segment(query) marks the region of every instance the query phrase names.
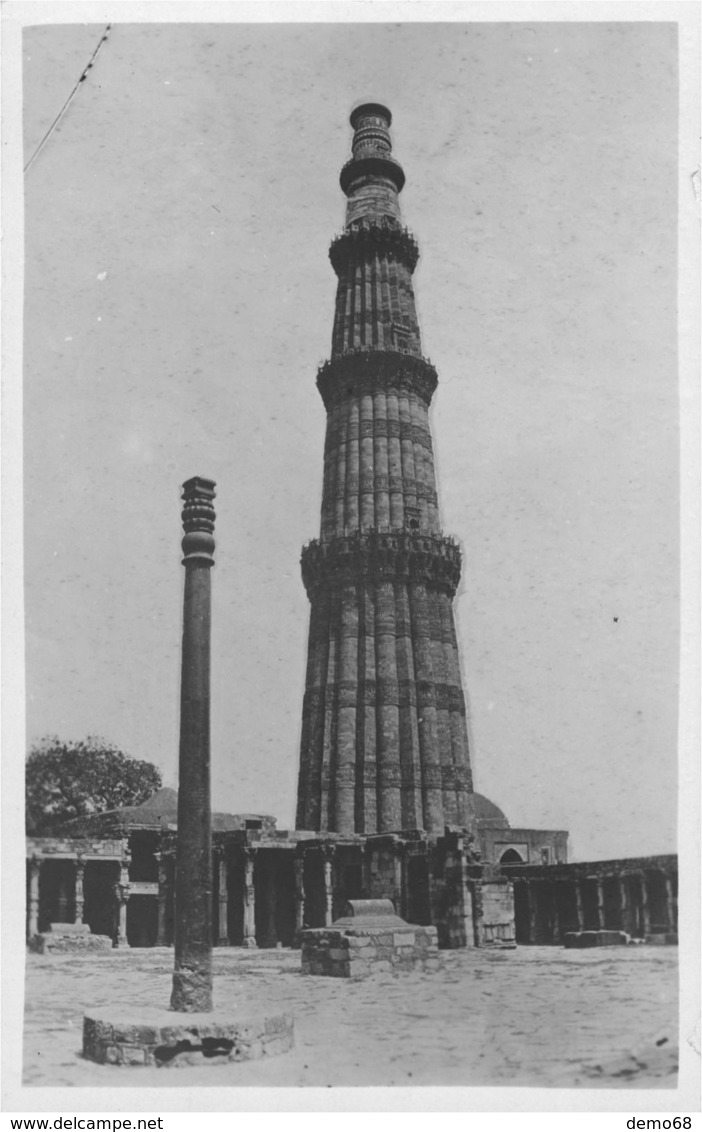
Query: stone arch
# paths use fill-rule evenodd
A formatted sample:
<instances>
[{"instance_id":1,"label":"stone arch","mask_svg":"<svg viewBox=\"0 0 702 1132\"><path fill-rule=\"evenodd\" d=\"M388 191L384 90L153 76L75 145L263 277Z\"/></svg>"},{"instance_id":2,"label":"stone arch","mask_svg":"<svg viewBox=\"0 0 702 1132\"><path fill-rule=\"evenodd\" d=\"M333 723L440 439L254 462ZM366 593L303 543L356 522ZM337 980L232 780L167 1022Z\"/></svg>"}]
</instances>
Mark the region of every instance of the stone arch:
<instances>
[{"instance_id":1,"label":"stone arch","mask_svg":"<svg viewBox=\"0 0 702 1132\"><path fill-rule=\"evenodd\" d=\"M524 863L524 860L520 853L514 848L508 848L502 855L500 858L500 864L517 864Z\"/></svg>"}]
</instances>

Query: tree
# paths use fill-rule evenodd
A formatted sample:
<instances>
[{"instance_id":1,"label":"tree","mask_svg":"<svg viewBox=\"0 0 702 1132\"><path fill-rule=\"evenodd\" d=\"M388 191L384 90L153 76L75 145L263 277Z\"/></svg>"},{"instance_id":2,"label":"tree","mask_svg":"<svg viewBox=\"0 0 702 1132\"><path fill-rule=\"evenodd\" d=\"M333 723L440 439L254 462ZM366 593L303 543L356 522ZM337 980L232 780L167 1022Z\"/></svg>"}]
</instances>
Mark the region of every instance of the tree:
<instances>
[{"instance_id":1,"label":"tree","mask_svg":"<svg viewBox=\"0 0 702 1132\"><path fill-rule=\"evenodd\" d=\"M161 773L152 763L133 759L103 739L93 736L77 742L65 742L54 736L48 736L32 747L26 763L26 826L29 833L39 834L60 823L72 818L142 803L161 787Z\"/></svg>"}]
</instances>

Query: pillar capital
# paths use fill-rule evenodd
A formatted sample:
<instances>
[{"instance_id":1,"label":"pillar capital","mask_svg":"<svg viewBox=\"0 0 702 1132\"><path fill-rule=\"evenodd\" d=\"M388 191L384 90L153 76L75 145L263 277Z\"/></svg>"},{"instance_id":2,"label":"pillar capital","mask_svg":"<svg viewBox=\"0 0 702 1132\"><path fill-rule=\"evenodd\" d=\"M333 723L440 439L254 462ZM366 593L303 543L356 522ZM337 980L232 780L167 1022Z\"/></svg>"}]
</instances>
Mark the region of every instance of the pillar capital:
<instances>
[{"instance_id":1,"label":"pillar capital","mask_svg":"<svg viewBox=\"0 0 702 1132\"><path fill-rule=\"evenodd\" d=\"M182 522L184 533L182 541L183 563L186 567L190 565L212 566L214 561L215 541L213 535L216 515L212 501L215 496L215 481L196 476L186 481L183 485L182 499L184 504L182 511Z\"/></svg>"}]
</instances>

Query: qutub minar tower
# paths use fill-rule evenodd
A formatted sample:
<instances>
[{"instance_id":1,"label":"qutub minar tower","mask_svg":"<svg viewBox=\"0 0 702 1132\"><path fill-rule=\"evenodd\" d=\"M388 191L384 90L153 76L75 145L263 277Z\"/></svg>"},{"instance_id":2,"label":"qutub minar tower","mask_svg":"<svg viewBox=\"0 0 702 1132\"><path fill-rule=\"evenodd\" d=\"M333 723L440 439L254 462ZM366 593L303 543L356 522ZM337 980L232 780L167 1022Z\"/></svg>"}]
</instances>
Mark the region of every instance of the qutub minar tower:
<instances>
[{"instance_id":1,"label":"qutub minar tower","mask_svg":"<svg viewBox=\"0 0 702 1132\"><path fill-rule=\"evenodd\" d=\"M311 605L306 688L304 699L296 828L341 833L371 833L418 829L440 836L447 825L471 828L473 812L468 736L452 603L460 577L460 548L441 531L428 409L438 382L435 368L423 357L411 278L420 253L413 237L402 224L399 198L406 176L391 152L391 114L384 106L368 102L352 112L353 155L341 171L340 184L348 199L344 232L331 243L330 258L338 279L331 357L318 372L317 384L327 412L320 537L302 550L302 575Z\"/></svg>"}]
</instances>

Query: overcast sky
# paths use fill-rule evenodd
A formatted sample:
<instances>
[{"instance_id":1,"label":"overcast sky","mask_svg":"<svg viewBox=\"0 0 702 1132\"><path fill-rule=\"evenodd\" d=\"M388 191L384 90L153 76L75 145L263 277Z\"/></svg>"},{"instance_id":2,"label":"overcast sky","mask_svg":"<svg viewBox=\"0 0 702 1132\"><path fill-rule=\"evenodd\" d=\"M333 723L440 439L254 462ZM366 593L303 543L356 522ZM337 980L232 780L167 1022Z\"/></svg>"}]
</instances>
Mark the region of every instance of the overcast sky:
<instances>
[{"instance_id":1,"label":"overcast sky","mask_svg":"<svg viewBox=\"0 0 702 1132\"><path fill-rule=\"evenodd\" d=\"M215 809L274 813L284 829L293 821L309 607L298 571L300 547L318 534L325 418L314 375L329 353L336 281L326 253L345 216L337 172L350 154L349 111L361 98L383 101L392 109L394 152L406 171L402 215L421 245L415 285L424 349L440 373L431 419L444 530L462 541L465 568L456 607L476 785L518 825L570 829L573 856L590 858L674 851L679 628L678 421L676 318L677 69L674 23L520 23L438 24L114 24L58 126L35 152L106 31L103 24L37 27L24 31L25 115L26 178L25 427L25 549L28 742L48 733L78 739L93 732L158 765L175 786L182 598L179 484L198 473L218 484L213 621L212 755Z\"/></svg>"}]
</instances>

